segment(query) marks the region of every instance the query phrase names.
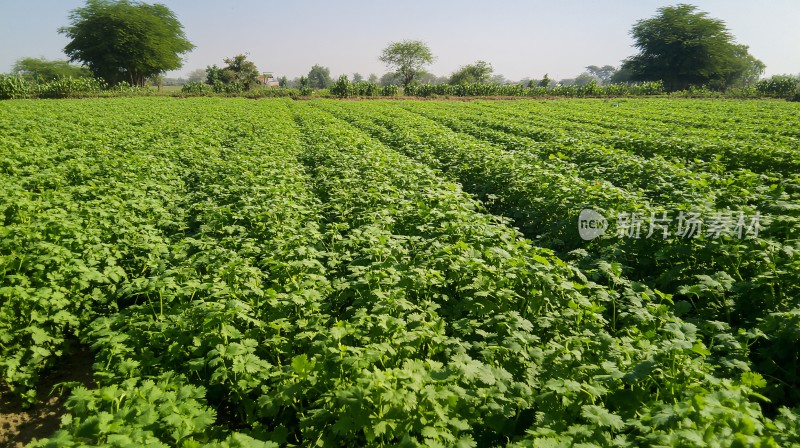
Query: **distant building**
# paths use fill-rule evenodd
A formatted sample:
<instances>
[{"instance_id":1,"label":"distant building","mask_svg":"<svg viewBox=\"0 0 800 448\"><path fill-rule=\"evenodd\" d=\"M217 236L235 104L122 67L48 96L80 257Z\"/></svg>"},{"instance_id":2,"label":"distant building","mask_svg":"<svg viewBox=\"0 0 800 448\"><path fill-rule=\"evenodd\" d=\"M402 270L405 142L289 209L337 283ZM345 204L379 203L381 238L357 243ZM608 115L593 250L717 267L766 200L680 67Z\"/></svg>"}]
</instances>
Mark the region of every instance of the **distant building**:
<instances>
[{"instance_id":1,"label":"distant building","mask_svg":"<svg viewBox=\"0 0 800 448\"><path fill-rule=\"evenodd\" d=\"M267 87L279 87L279 82L274 76L272 72L265 72L258 76L257 79L260 84Z\"/></svg>"}]
</instances>

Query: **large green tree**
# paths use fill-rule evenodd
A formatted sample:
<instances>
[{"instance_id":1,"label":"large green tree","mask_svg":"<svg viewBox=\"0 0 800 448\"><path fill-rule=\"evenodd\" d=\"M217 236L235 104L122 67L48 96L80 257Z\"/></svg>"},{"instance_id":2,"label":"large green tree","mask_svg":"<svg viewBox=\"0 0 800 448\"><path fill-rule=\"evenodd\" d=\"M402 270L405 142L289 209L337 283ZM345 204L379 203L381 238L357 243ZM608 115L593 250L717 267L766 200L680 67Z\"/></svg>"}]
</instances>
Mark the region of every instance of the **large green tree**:
<instances>
[{"instance_id":1,"label":"large green tree","mask_svg":"<svg viewBox=\"0 0 800 448\"><path fill-rule=\"evenodd\" d=\"M692 5L680 4L675 6L661 7L655 17L638 21L630 32L635 42L635 46L640 52L624 61L620 71L635 81L663 81L667 90L679 90L694 85L705 85L718 88L725 88L760 75L765 65L748 54L746 46L736 44L723 21L708 17L707 13L699 11Z\"/></svg>"},{"instance_id":2,"label":"large green tree","mask_svg":"<svg viewBox=\"0 0 800 448\"><path fill-rule=\"evenodd\" d=\"M143 85L148 78L182 67L182 55L194 48L185 35L181 24L171 10L162 4L147 4L135 1L88 0L84 7L73 10L69 15L70 25L62 28L58 31L71 39L64 51L72 61L80 61L90 69L95 76L102 78L112 85L125 81L134 85Z\"/></svg>"},{"instance_id":3,"label":"large green tree","mask_svg":"<svg viewBox=\"0 0 800 448\"><path fill-rule=\"evenodd\" d=\"M394 69L398 75L403 86L407 86L416 78L424 72L424 67L435 60L430 49L424 42L416 40L405 40L403 41L390 43L383 51L379 59L390 67Z\"/></svg>"},{"instance_id":4,"label":"large green tree","mask_svg":"<svg viewBox=\"0 0 800 448\"><path fill-rule=\"evenodd\" d=\"M465 83L487 83L491 81L491 76L493 72L493 67L485 61L480 60L472 64L468 64L461 67L450 76L449 83L455 85Z\"/></svg>"},{"instance_id":5,"label":"large green tree","mask_svg":"<svg viewBox=\"0 0 800 448\"><path fill-rule=\"evenodd\" d=\"M28 79L39 82L46 82L61 78L71 77L76 78L89 77L93 74L85 67L71 64L67 61L63 60L49 60L42 58L36 58L28 57L20 59L16 62L13 68L13 72Z\"/></svg>"},{"instance_id":6,"label":"large green tree","mask_svg":"<svg viewBox=\"0 0 800 448\"><path fill-rule=\"evenodd\" d=\"M321 89L328 88L333 82L330 73L330 69L319 65L315 64L310 70L308 74L308 83L311 88Z\"/></svg>"},{"instance_id":7,"label":"large green tree","mask_svg":"<svg viewBox=\"0 0 800 448\"><path fill-rule=\"evenodd\" d=\"M224 58L225 67L219 67L216 65L206 67L206 83L213 85L225 84L235 91L248 90L257 84L259 73L255 64L251 61L247 60L247 55L243 54L239 54L231 58Z\"/></svg>"}]
</instances>

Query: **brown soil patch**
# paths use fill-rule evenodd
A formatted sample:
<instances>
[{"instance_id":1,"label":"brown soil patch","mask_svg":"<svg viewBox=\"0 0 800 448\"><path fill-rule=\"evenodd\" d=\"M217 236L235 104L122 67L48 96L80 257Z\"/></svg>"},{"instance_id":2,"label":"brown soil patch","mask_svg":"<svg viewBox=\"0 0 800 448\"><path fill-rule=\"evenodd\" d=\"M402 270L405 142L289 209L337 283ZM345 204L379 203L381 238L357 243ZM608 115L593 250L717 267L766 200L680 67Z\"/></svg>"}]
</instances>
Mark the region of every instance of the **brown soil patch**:
<instances>
[{"instance_id":1,"label":"brown soil patch","mask_svg":"<svg viewBox=\"0 0 800 448\"><path fill-rule=\"evenodd\" d=\"M65 412L63 404L69 394L68 390L63 392L58 388L50 393L55 385L64 382L79 382L88 387L94 387L92 376L93 357L88 350L82 350L60 361L56 370L46 373L41 377L37 391L40 402L30 408L24 409L19 398L11 393L4 384L0 385L0 448L21 448L35 439L41 439L52 435L59 427L61 415Z\"/></svg>"}]
</instances>

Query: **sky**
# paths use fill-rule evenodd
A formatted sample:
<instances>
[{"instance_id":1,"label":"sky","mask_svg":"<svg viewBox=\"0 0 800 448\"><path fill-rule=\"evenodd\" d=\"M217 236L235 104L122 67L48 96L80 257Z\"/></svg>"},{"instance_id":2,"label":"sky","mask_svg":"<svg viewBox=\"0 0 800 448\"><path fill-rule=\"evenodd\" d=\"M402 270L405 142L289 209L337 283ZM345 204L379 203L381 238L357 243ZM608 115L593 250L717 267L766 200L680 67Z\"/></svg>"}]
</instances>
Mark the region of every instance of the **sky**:
<instances>
[{"instance_id":1,"label":"sky","mask_svg":"<svg viewBox=\"0 0 800 448\"><path fill-rule=\"evenodd\" d=\"M673 5L681 1L643 0L481 0L394 0L308 0L298 1L230 0L161 0L179 19L188 38L197 48L186 54L184 68L168 73L168 77L184 77L194 70L215 64L223 65L223 59L245 52L259 69L291 78L306 74L314 63L329 67L333 76L357 72L366 77L371 73L381 75L389 70L377 58L388 43L407 39L420 40L428 44L437 60L427 70L444 77L466 64L484 59L508 79L540 78L547 74L553 79L574 78L589 65L619 65L621 60L635 53L629 31L637 20L653 17L659 7ZM738 43L749 45L751 54L766 64L766 76L787 73L800 74L800 0L682 0L725 22ZM69 40L57 32L58 28L67 25L70 10L84 5L84 0L0 0L0 73L10 72L15 61L24 57L66 58L62 50Z\"/></svg>"}]
</instances>

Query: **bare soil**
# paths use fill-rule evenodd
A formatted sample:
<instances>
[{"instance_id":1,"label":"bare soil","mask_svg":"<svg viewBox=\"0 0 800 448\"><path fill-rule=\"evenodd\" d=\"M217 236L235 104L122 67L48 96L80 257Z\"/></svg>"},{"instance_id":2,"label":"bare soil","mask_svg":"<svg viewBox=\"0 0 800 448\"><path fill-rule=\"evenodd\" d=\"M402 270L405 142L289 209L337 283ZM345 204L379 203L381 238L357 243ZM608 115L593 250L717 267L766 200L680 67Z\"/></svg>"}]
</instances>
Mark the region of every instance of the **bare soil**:
<instances>
[{"instance_id":1,"label":"bare soil","mask_svg":"<svg viewBox=\"0 0 800 448\"><path fill-rule=\"evenodd\" d=\"M90 388L94 387L92 376L93 357L88 350L83 350L62 359L55 370L44 374L40 379L37 389L38 403L27 409L23 408L21 400L9 391L5 384L0 384L0 448L21 448L35 439L41 439L50 436L58 429L61 417L65 411L63 404L69 395L69 391L62 391L60 387L53 390L55 385L65 382L79 382Z\"/></svg>"}]
</instances>

